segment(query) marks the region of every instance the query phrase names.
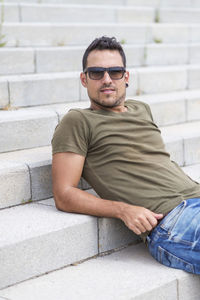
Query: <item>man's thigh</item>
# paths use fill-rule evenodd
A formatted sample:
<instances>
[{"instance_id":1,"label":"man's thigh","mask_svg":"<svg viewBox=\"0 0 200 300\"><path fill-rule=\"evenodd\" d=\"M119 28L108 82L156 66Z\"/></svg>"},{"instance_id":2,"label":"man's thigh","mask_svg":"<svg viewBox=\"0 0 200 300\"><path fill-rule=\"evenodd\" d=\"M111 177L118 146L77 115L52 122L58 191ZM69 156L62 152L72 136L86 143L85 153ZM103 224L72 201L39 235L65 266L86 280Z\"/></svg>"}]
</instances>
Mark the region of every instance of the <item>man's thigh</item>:
<instances>
[{"instance_id":1,"label":"man's thigh","mask_svg":"<svg viewBox=\"0 0 200 300\"><path fill-rule=\"evenodd\" d=\"M149 250L153 257L161 263L167 266L184 270L193 273L200 274L200 198L193 198L182 202L166 216L152 232L147 238Z\"/></svg>"}]
</instances>

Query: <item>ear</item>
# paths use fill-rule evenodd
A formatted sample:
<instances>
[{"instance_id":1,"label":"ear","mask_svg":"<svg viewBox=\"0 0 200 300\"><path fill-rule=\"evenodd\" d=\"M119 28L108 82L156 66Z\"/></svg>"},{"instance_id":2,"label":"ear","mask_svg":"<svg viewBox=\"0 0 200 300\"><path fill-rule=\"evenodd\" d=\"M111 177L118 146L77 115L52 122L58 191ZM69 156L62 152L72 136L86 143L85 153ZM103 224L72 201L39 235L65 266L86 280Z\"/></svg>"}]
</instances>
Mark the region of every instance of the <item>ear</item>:
<instances>
[{"instance_id":1,"label":"ear","mask_svg":"<svg viewBox=\"0 0 200 300\"><path fill-rule=\"evenodd\" d=\"M86 87L87 87L87 81L86 74L82 72L80 75L80 79L83 86Z\"/></svg>"},{"instance_id":2,"label":"ear","mask_svg":"<svg viewBox=\"0 0 200 300\"><path fill-rule=\"evenodd\" d=\"M125 76L125 83L127 83L128 85L129 81L129 73L130 72L126 71Z\"/></svg>"}]
</instances>

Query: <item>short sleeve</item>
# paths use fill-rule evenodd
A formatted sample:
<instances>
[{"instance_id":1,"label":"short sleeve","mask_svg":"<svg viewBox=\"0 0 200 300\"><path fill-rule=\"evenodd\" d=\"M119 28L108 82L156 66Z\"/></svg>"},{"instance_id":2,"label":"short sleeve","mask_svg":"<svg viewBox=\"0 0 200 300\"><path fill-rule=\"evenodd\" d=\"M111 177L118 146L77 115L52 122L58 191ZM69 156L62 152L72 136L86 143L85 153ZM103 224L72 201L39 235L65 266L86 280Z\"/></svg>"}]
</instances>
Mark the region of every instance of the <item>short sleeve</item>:
<instances>
[{"instance_id":1,"label":"short sleeve","mask_svg":"<svg viewBox=\"0 0 200 300\"><path fill-rule=\"evenodd\" d=\"M78 110L71 110L66 114L56 128L52 139L52 150L53 154L60 152L73 152L81 155L85 157L87 155L89 136L89 127L87 123L87 121L82 113Z\"/></svg>"},{"instance_id":2,"label":"short sleeve","mask_svg":"<svg viewBox=\"0 0 200 300\"><path fill-rule=\"evenodd\" d=\"M148 114L153 122L154 122L151 110L149 105L148 104L143 102L143 104L144 104Z\"/></svg>"}]
</instances>

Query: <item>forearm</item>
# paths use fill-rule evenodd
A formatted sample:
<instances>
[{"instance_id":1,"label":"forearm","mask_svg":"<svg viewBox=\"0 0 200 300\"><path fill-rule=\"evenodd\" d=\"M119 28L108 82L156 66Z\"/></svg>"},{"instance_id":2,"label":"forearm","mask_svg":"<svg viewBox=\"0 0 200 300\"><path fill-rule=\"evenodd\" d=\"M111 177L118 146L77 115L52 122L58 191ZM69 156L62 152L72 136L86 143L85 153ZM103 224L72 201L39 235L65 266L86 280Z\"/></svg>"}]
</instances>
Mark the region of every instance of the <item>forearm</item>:
<instances>
[{"instance_id":1,"label":"forearm","mask_svg":"<svg viewBox=\"0 0 200 300\"><path fill-rule=\"evenodd\" d=\"M62 194L58 196L59 195L54 194L56 205L58 209L63 211L91 215L102 217L106 217L121 218L121 216L124 206L129 205L122 202L107 200L99 198L85 191L72 187L68 187Z\"/></svg>"}]
</instances>

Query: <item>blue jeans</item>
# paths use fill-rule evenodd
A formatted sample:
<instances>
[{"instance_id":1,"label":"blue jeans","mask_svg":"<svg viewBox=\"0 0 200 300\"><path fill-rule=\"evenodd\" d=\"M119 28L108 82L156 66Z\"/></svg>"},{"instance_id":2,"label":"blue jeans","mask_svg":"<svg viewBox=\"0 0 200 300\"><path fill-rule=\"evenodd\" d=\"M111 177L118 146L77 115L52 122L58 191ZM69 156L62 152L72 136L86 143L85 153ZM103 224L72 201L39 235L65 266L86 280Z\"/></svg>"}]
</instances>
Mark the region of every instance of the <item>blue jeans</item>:
<instances>
[{"instance_id":1,"label":"blue jeans","mask_svg":"<svg viewBox=\"0 0 200 300\"><path fill-rule=\"evenodd\" d=\"M162 219L160 223L156 226L147 238L148 246L149 250L151 254L156 260L165 265L169 267L185 270L185 271L196 274L200 274L200 198L192 198L194 199L189 199L182 202L176 207L166 216Z\"/></svg>"}]
</instances>

